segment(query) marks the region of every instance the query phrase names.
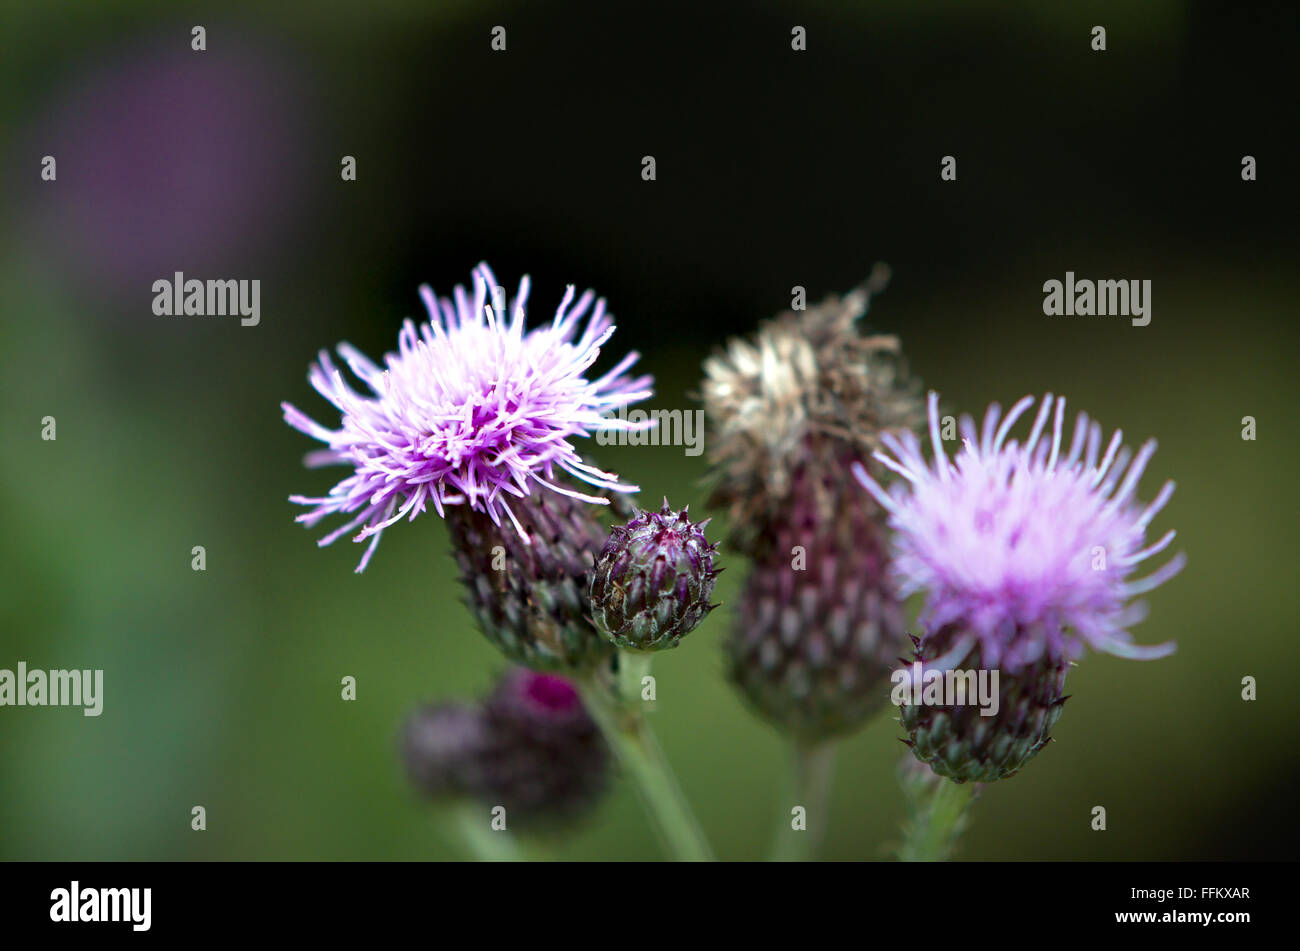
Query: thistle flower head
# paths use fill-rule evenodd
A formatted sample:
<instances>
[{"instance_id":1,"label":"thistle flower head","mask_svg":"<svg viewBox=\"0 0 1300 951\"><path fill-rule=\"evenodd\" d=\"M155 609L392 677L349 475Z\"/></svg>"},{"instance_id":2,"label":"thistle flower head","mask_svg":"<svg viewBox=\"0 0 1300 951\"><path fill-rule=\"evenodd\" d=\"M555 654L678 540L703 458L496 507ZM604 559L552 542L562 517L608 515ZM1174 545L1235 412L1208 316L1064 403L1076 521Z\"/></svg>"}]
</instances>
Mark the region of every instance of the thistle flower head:
<instances>
[{"instance_id":1,"label":"thistle flower head","mask_svg":"<svg viewBox=\"0 0 1300 951\"><path fill-rule=\"evenodd\" d=\"M893 570L903 597L920 590L928 596L919 621L931 632L959 630L946 656L957 661L978 646L985 664L1013 673L1038 662L1059 663L1078 657L1086 647L1128 658L1157 658L1172 653L1173 643L1145 648L1134 644L1127 629L1145 616L1145 605L1129 600L1164 583L1182 568L1181 554L1142 580L1130 579L1141 563L1165 549L1175 537L1172 530L1148 546L1146 528L1170 498L1175 485L1168 481L1148 506L1135 501L1136 486L1156 448L1152 439L1132 457L1117 431L1103 450L1101 427L1080 412L1069 445L1063 445L1064 398L1043 398L1025 443L1008 439L1012 428L1035 401L1025 396L1002 418L997 403L989 407L980 433L968 416L959 422L964 447L950 462L939 438L937 394L929 396L929 425L935 460L925 463L919 440L911 433L881 437L888 452L876 452L875 458L904 479L887 492L857 463L853 473L888 512L895 533Z\"/></svg>"},{"instance_id":2,"label":"thistle flower head","mask_svg":"<svg viewBox=\"0 0 1300 951\"><path fill-rule=\"evenodd\" d=\"M282 404L286 422L329 446L308 456L308 466L347 465L354 470L324 497L292 496L290 501L313 507L297 519L310 526L333 514L354 516L319 542L322 546L359 527L355 542L371 541L357 570L364 570L384 529L404 517L413 520L431 505L443 517L445 506L464 505L501 523L503 513L521 535L525 534L509 503L541 489L596 503L609 502L564 485L559 472L598 488L624 492L637 489L584 462L571 440L599 431L639 426L607 415L608 408L651 396L650 377L629 378L627 372L639 356L631 352L604 375L590 380L586 374L615 328L603 302L587 291L576 300L570 285L551 323L525 332L524 321L530 281L525 275L510 306L489 300L498 284L485 263L475 271L472 292L456 286L453 297L439 300L427 285L420 289L430 320L418 327L408 318L399 335L398 352L386 356L382 369L345 342L337 352L370 393L355 392L324 350L308 375L313 387L342 413L336 431L319 424L288 403Z\"/></svg>"},{"instance_id":3,"label":"thistle flower head","mask_svg":"<svg viewBox=\"0 0 1300 951\"><path fill-rule=\"evenodd\" d=\"M900 357L897 337L863 334L858 324L872 296L888 280L888 269L879 264L868 283L842 298L833 295L806 311L788 312L762 324L753 339L731 339L725 351L706 360L702 397L711 424L710 455L718 480L710 503L729 506L734 545L751 554L758 554L755 536L783 515L799 472L813 469L809 484L822 486L826 470L842 475L848 459L879 447L883 430L909 427L920 421L920 405ZM832 493L816 499L822 517L832 517L835 504Z\"/></svg>"},{"instance_id":4,"label":"thistle flower head","mask_svg":"<svg viewBox=\"0 0 1300 951\"><path fill-rule=\"evenodd\" d=\"M403 730L402 752L410 779L419 793L431 799L470 798L485 804L505 806L512 822L517 818L534 831L576 820L588 812L606 787L610 768L609 749L574 685L565 679L516 668L506 672L482 704L451 703L424 705L409 716Z\"/></svg>"},{"instance_id":5,"label":"thistle flower head","mask_svg":"<svg viewBox=\"0 0 1300 951\"><path fill-rule=\"evenodd\" d=\"M577 689L571 681L563 677L516 667L503 674L487 702L487 709L492 722L509 724L512 728L544 738L560 733L588 731L593 725Z\"/></svg>"},{"instance_id":6,"label":"thistle flower head","mask_svg":"<svg viewBox=\"0 0 1300 951\"><path fill-rule=\"evenodd\" d=\"M521 669L508 671L483 707L492 740L484 754L485 780L479 797L505 806L512 816L522 817L529 826L562 824L582 817L589 812L608 784L611 762L608 746L573 684L563 678Z\"/></svg>"}]
</instances>

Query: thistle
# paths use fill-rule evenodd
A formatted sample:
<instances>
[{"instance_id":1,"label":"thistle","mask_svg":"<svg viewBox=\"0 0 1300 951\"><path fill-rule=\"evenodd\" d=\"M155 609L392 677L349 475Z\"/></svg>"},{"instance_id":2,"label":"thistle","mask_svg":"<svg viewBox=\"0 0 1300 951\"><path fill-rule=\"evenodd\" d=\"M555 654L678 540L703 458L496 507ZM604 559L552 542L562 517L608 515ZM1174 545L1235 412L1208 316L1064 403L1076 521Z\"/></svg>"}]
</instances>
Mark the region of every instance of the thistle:
<instances>
[{"instance_id":1,"label":"thistle","mask_svg":"<svg viewBox=\"0 0 1300 951\"><path fill-rule=\"evenodd\" d=\"M286 422L328 446L306 458L307 466L345 465L353 471L323 497L291 496L292 501L312 508L297 519L309 526L337 513L353 517L319 541L323 546L356 529L355 542L370 541L356 571L365 569L384 530L404 517L412 521L430 506L442 517L454 506L485 515L495 527L507 520L526 542L529 536L517 509L538 495L554 495L604 505L610 500L578 491L568 480L622 493L637 490L583 461L572 440L598 431L644 427L608 415L609 408L649 397L650 377L629 378L626 373L639 357L632 352L594 381L585 376L615 328L603 302L587 291L576 302L570 285L551 323L525 332L524 321L530 281L523 277L511 308L488 301L498 284L485 263L475 271L472 294L457 286L453 299L438 300L427 285L420 290L430 318L419 328L408 319L400 332L398 352L387 356L382 369L345 342L337 348L352 373L370 389L370 396L355 392L324 350L308 375L313 387L342 413L339 429L328 430L288 403L282 404ZM580 323L589 310L591 315L579 333Z\"/></svg>"},{"instance_id":2,"label":"thistle","mask_svg":"<svg viewBox=\"0 0 1300 951\"><path fill-rule=\"evenodd\" d=\"M851 731L888 701L888 671L905 643L901 606L885 578L886 548L883 512L854 485L848 466L881 444L882 433L915 425L922 414L895 337L865 334L859 325L872 296L888 280L888 270L879 264L868 282L843 298L832 296L804 312L788 312L762 324L753 339L730 341L725 352L706 361L703 397L713 431L710 444L716 484L710 501L730 509L730 544L755 559L726 648L729 673L753 708L804 745Z\"/></svg>"},{"instance_id":3,"label":"thistle","mask_svg":"<svg viewBox=\"0 0 1300 951\"><path fill-rule=\"evenodd\" d=\"M485 757L485 788L487 796L505 806L509 814L533 825L569 822L589 812L608 784L611 763L610 750L572 683L563 678L518 668L505 673L483 707L492 742Z\"/></svg>"},{"instance_id":4,"label":"thistle","mask_svg":"<svg viewBox=\"0 0 1300 951\"><path fill-rule=\"evenodd\" d=\"M482 705L450 704L424 706L411 715L404 726L402 752L412 784L427 798L443 800L461 798L506 808L508 820L533 831L570 822L588 813L607 785L610 771L609 751L573 685L564 679L517 668L506 673Z\"/></svg>"},{"instance_id":5,"label":"thistle","mask_svg":"<svg viewBox=\"0 0 1300 951\"><path fill-rule=\"evenodd\" d=\"M613 645L648 651L675 647L716 606L708 602L720 570L713 567L716 547L708 542L702 530L709 520L692 524L685 509L674 513L665 498L661 512L640 512L623 526L614 526L591 571L590 597L591 613L597 628Z\"/></svg>"},{"instance_id":6,"label":"thistle","mask_svg":"<svg viewBox=\"0 0 1300 951\"><path fill-rule=\"evenodd\" d=\"M854 494L843 493L837 520L821 521L815 500L819 494L804 486L808 473L796 474L790 514L768 531L774 554L756 563L739 599L733 632L725 643L728 674L754 710L804 745L851 732L889 703L889 676L904 642L905 628L902 605L886 581L887 544L876 506L853 485Z\"/></svg>"},{"instance_id":7,"label":"thistle","mask_svg":"<svg viewBox=\"0 0 1300 951\"><path fill-rule=\"evenodd\" d=\"M512 661L541 670L589 671L611 658L615 649L593 626L589 618L588 571L606 539L606 530L588 503L558 493L525 499L515 514L526 536L494 524L488 516L461 507L449 511L447 520L467 604L486 637Z\"/></svg>"},{"instance_id":8,"label":"thistle","mask_svg":"<svg viewBox=\"0 0 1300 951\"><path fill-rule=\"evenodd\" d=\"M918 761L929 765L935 773L958 783L971 782L986 783L1013 775L1051 741L1051 733L1068 698L1063 694L1068 663L1044 657L1012 674L1001 673L995 714L987 716L974 704L950 705L901 704L900 722L908 737L904 740ZM922 664L922 669L947 670L933 662L950 651L963 632L957 625L940 629L925 645L914 637L914 660ZM962 670L987 669L978 645L955 665Z\"/></svg>"},{"instance_id":9,"label":"thistle","mask_svg":"<svg viewBox=\"0 0 1300 951\"><path fill-rule=\"evenodd\" d=\"M888 282L888 268L878 264L869 281L843 298L833 295L804 312L787 312L762 324L752 339L731 339L725 351L706 360L702 396L710 427L710 458L717 483L708 503L728 509L730 526L729 545L758 559L772 552L771 527L784 523L791 505L809 506L817 521L834 521L851 461L880 447L881 432L912 427L921 420L920 403L902 360L897 337L864 334L859 325L872 296ZM800 484L812 496L797 501L792 497Z\"/></svg>"},{"instance_id":10,"label":"thistle","mask_svg":"<svg viewBox=\"0 0 1300 951\"><path fill-rule=\"evenodd\" d=\"M1012 775L1043 748L1061 711L1066 667L1089 649L1133 659L1163 658L1175 649L1172 643L1149 647L1135 645L1128 628L1145 618L1145 605L1130 599L1163 584L1184 566L1181 554L1139 581L1130 577L1141 563L1166 549L1176 535L1172 530L1148 546L1146 528L1171 497L1175 485L1168 481L1145 507L1135 500L1137 485L1156 448L1149 440L1132 457L1117 431L1102 452L1102 427L1079 414L1069 446L1063 450L1064 399L1043 398L1025 444L1007 440L1014 425L1035 401L1025 396L1002 419L998 405L990 406L979 434L969 416L960 420L963 450L950 462L940 442L937 395L929 394L929 425L935 460L927 466L916 435L885 436L875 459L904 478L887 493L860 464L853 473L887 512L894 533L893 570L901 596L925 592L916 652L926 668L937 670L991 668L1000 671L1000 704L996 715L982 718L974 708L951 705L903 707L902 719L913 754L955 782L986 782Z\"/></svg>"},{"instance_id":11,"label":"thistle","mask_svg":"<svg viewBox=\"0 0 1300 951\"><path fill-rule=\"evenodd\" d=\"M483 751L488 747L488 726L478 708L464 703L426 704L409 715L402 728L401 753L411 783L424 796L431 799L449 799L476 794L484 785Z\"/></svg>"}]
</instances>

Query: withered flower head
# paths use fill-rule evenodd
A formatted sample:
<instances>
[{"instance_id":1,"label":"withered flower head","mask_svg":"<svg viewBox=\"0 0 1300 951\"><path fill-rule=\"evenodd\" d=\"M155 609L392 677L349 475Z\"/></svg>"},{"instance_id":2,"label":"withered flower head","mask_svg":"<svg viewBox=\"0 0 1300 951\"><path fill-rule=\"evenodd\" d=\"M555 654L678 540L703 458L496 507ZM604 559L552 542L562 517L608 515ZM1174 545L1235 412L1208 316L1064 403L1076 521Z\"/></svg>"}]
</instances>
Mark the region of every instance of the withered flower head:
<instances>
[{"instance_id":1,"label":"withered flower head","mask_svg":"<svg viewBox=\"0 0 1300 951\"><path fill-rule=\"evenodd\" d=\"M711 430L710 454L717 482L709 504L729 508L733 545L749 554L760 554L761 538L789 503L797 471L809 469L808 485L825 485L824 473L843 472L849 460L868 456L879 447L881 432L915 427L924 416L917 388L909 379L896 336L865 334L859 324L873 296L888 282L888 268L878 263L867 282L843 297L833 295L804 311L788 311L763 323L751 339L732 338L725 350L706 360L702 395ZM822 517L832 518L836 493L830 492L815 500Z\"/></svg>"}]
</instances>

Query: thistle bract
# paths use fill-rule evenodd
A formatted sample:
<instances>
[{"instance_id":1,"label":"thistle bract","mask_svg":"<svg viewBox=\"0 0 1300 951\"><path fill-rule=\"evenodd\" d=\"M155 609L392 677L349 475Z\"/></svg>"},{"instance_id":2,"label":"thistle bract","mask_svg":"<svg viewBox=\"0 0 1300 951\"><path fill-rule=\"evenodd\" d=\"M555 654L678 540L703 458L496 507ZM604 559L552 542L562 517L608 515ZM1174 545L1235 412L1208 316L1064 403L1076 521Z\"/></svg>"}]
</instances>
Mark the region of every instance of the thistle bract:
<instances>
[{"instance_id":1,"label":"thistle bract","mask_svg":"<svg viewBox=\"0 0 1300 951\"><path fill-rule=\"evenodd\" d=\"M708 522L691 523L686 509L675 513L665 499L660 512L641 512L623 526L614 526L592 570L590 590L592 616L598 630L615 645L642 650L658 650L677 646L681 638L695 628L713 606L709 602L719 570L714 567L715 546L707 541L702 528Z\"/></svg>"},{"instance_id":2,"label":"thistle bract","mask_svg":"<svg viewBox=\"0 0 1300 951\"><path fill-rule=\"evenodd\" d=\"M468 606L486 637L512 661L541 670L588 671L612 657L615 648L591 625L588 594L589 570L608 533L593 507L566 494L550 493L529 497L517 505L516 516L526 535L494 523L487 515L462 507L450 510L447 520Z\"/></svg>"},{"instance_id":3,"label":"thistle bract","mask_svg":"<svg viewBox=\"0 0 1300 951\"><path fill-rule=\"evenodd\" d=\"M498 526L505 516L522 536L526 532L514 509L535 494L561 494L587 502L608 503L608 498L588 495L558 478L562 476L606 490L635 491L634 487L584 462L572 440L601 430L645 427L607 414L610 408L649 397L650 378L626 375L638 356L631 352L598 379L586 375L615 328L603 302L587 291L576 302L570 285L552 322L527 332L523 328L530 281L523 277L515 299L507 306L491 271L482 264L474 274L472 294L457 286L452 299L437 299L429 287L420 288L430 319L419 327L407 319L399 335L398 353L387 355L382 368L346 343L337 348L348 368L371 392L356 393L324 350L308 375L313 387L342 413L338 430L322 426L288 403L282 404L286 422L328 446L306 457L308 466L345 465L354 470L323 497L292 496L290 501L312 507L297 519L310 526L333 514L352 517L319 541L323 546L356 529L355 542L370 541L357 570L364 570L384 529L402 518L413 520L431 505L440 516L457 505L485 515Z\"/></svg>"},{"instance_id":4,"label":"thistle bract","mask_svg":"<svg viewBox=\"0 0 1300 951\"><path fill-rule=\"evenodd\" d=\"M904 645L903 607L886 579L886 540L878 509L856 486L840 486L836 520L822 520L816 498L837 496L828 485L816 494L806 484L809 472L795 473L791 507L785 519L767 530L768 555L756 562L740 596L733 628L724 643L729 674L754 710L782 730L810 743L850 732L889 703L889 675Z\"/></svg>"},{"instance_id":5,"label":"thistle bract","mask_svg":"<svg viewBox=\"0 0 1300 951\"><path fill-rule=\"evenodd\" d=\"M904 741L918 760L929 765L935 773L955 782L990 782L1014 775L1051 741L1051 731L1062 713L1067 664L1045 656L1013 673L1000 672L997 696L990 707L991 715L984 715L981 706L972 703L939 705L905 704L900 707L900 722L907 736ZM929 639L928 652L917 638L915 660L924 665L929 658L941 656L961 634L960 629L944 629ZM961 671L977 671L984 666L978 646L956 664Z\"/></svg>"}]
</instances>

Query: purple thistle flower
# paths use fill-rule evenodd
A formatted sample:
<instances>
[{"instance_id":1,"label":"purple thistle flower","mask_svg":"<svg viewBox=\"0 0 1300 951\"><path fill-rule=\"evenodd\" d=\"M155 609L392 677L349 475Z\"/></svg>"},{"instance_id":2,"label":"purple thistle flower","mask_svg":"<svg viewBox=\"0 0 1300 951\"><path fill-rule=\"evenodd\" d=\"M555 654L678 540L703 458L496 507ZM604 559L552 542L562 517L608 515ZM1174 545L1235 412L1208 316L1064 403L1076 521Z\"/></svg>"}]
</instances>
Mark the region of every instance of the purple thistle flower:
<instances>
[{"instance_id":1,"label":"purple thistle flower","mask_svg":"<svg viewBox=\"0 0 1300 951\"><path fill-rule=\"evenodd\" d=\"M328 430L288 403L282 404L285 421L329 446L306 457L309 468L341 463L355 469L324 497L290 496L292 502L315 507L296 519L310 526L333 514L358 514L318 542L323 546L361 525L354 542L372 539L356 571L364 571L384 529L405 516L412 521L431 503L441 517L447 505L465 505L490 517L500 527L503 512L526 542L528 537L507 500L527 497L536 486L592 503L609 504L607 498L583 494L556 481L557 469L593 486L625 493L638 489L584 462L570 440L604 430L645 428L653 423L632 423L607 415L609 408L649 398L651 378L626 376L639 354L630 352L611 370L593 381L584 376L615 328L603 301L588 290L574 302L574 287L570 284L551 324L525 332L524 320L530 280L525 276L509 309L513 317L497 312L489 298L497 283L486 263L474 271L472 295L457 285L452 299L438 299L427 285L419 289L431 319L418 328L409 318L401 327L398 353L386 355L382 369L345 342L336 348L352 372L374 395L359 394L350 387L325 350L308 374L313 387L342 413L340 429ZM579 323L590 310L590 317L579 335Z\"/></svg>"},{"instance_id":2,"label":"purple thistle flower","mask_svg":"<svg viewBox=\"0 0 1300 951\"><path fill-rule=\"evenodd\" d=\"M887 493L855 462L852 472L889 513L895 536L894 572L902 597L924 590L928 597L919 620L932 634L952 624L962 632L944 658L936 658L931 666L951 666L978 645L985 662L1013 674L1040 661L1060 664L1081 656L1085 646L1129 659L1149 659L1170 655L1175 645L1135 646L1127 629L1145 617L1145 605L1128 600L1162 584L1184 567L1182 553L1142 580L1129 580L1140 563L1164 550L1176 535L1172 530L1147 546L1146 528L1171 497L1175 484L1167 482L1148 506L1135 501L1136 486L1156 448L1154 439L1144 444L1133 458L1117 430L1102 454L1102 427L1080 412L1068 450L1062 451L1064 398L1057 398L1050 440L1045 428L1054 403L1050 393L1043 399L1026 443L1006 440L1014 424L1035 402L1026 395L1001 419L997 403L988 407L981 436L968 416L959 421L964 447L950 462L940 442L937 394L929 393L929 429L936 459L927 466L915 434L881 435L889 454L877 452L874 457L906 480Z\"/></svg>"}]
</instances>

